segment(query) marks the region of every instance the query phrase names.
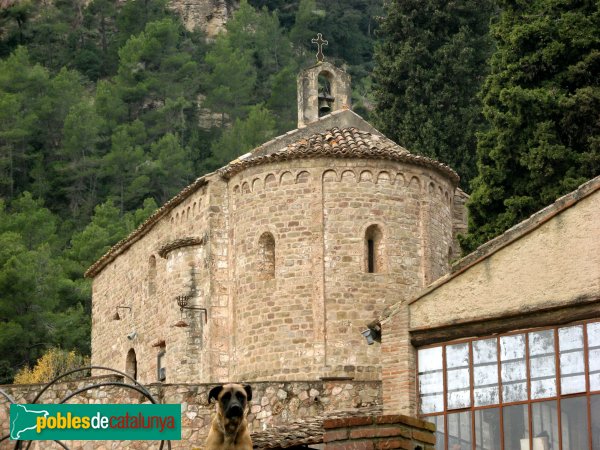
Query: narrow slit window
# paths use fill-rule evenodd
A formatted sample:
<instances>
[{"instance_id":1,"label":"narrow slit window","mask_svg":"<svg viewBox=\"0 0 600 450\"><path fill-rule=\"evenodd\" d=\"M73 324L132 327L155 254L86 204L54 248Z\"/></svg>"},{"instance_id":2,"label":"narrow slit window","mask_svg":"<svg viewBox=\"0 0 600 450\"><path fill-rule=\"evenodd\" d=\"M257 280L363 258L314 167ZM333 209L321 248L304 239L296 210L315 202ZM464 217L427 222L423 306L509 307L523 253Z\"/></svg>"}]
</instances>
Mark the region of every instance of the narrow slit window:
<instances>
[{"instance_id":1,"label":"narrow slit window","mask_svg":"<svg viewBox=\"0 0 600 450\"><path fill-rule=\"evenodd\" d=\"M367 273L379 273L383 272L384 266L384 254L382 234L380 227L377 225L370 225L365 232L365 269Z\"/></svg>"},{"instance_id":2,"label":"narrow slit window","mask_svg":"<svg viewBox=\"0 0 600 450\"><path fill-rule=\"evenodd\" d=\"M375 249L374 241L373 239L369 239L367 240L368 252L368 272L370 273L374 273L375 271L375 257L374 253Z\"/></svg>"},{"instance_id":3,"label":"narrow slit window","mask_svg":"<svg viewBox=\"0 0 600 450\"><path fill-rule=\"evenodd\" d=\"M262 279L271 279L275 277L275 241L273 235L268 232L264 232L259 239L259 260L258 269Z\"/></svg>"},{"instance_id":4,"label":"narrow slit window","mask_svg":"<svg viewBox=\"0 0 600 450\"><path fill-rule=\"evenodd\" d=\"M137 361L136 354L134 349L130 349L128 352L126 359L126 374L128 375L135 380L137 380Z\"/></svg>"}]
</instances>

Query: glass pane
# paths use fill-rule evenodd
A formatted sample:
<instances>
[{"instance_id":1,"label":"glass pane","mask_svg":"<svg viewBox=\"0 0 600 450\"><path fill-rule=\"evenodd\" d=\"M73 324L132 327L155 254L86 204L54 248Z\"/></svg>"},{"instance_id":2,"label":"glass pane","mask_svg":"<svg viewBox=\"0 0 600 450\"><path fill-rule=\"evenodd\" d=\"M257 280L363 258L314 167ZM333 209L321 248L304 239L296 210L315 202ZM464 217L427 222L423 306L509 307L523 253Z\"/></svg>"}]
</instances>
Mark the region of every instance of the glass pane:
<instances>
[{"instance_id":1,"label":"glass pane","mask_svg":"<svg viewBox=\"0 0 600 450\"><path fill-rule=\"evenodd\" d=\"M532 404L533 450L540 450L559 449L558 417L557 402L553 401L541 402Z\"/></svg>"},{"instance_id":2,"label":"glass pane","mask_svg":"<svg viewBox=\"0 0 600 450\"><path fill-rule=\"evenodd\" d=\"M514 406L503 407L504 441L504 450L530 450L529 439L528 412L527 405L514 405Z\"/></svg>"},{"instance_id":3,"label":"glass pane","mask_svg":"<svg viewBox=\"0 0 600 450\"><path fill-rule=\"evenodd\" d=\"M474 401L475 406L482 406L495 404L499 403L498 373L497 356L497 342L495 338L493 339L481 340L472 342L473 350Z\"/></svg>"},{"instance_id":4,"label":"glass pane","mask_svg":"<svg viewBox=\"0 0 600 450\"><path fill-rule=\"evenodd\" d=\"M475 410L475 418L476 450L500 450L501 446L500 413L498 408L491 409Z\"/></svg>"},{"instance_id":5,"label":"glass pane","mask_svg":"<svg viewBox=\"0 0 600 450\"><path fill-rule=\"evenodd\" d=\"M561 416L562 438L562 450L580 450L589 448L588 426L587 407L587 397L574 397L561 400Z\"/></svg>"},{"instance_id":6,"label":"glass pane","mask_svg":"<svg viewBox=\"0 0 600 450\"><path fill-rule=\"evenodd\" d=\"M589 360L590 390L595 391L600 390L600 322L596 322L587 324L587 330L589 354Z\"/></svg>"},{"instance_id":7,"label":"glass pane","mask_svg":"<svg viewBox=\"0 0 600 450\"><path fill-rule=\"evenodd\" d=\"M443 411L443 371L442 346L431 348L418 350L419 380L420 405L421 411L424 414Z\"/></svg>"},{"instance_id":8,"label":"glass pane","mask_svg":"<svg viewBox=\"0 0 600 450\"><path fill-rule=\"evenodd\" d=\"M555 353L554 336L554 330L546 330L542 331L534 332L529 333L529 347L530 367L531 389L531 398L535 399L553 397L557 395L556 386Z\"/></svg>"},{"instance_id":9,"label":"glass pane","mask_svg":"<svg viewBox=\"0 0 600 450\"><path fill-rule=\"evenodd\" d=\"M444 415L439 415L437 416L429 416L422 419L425 420L436 425L436 431L435 433L436 439L435 450L444 450L445 448L444 420Z\"/></svg>"},{"instance_id":10,"label":"glass pane","mask_svg":"<svg viewBox=\"0 0 600 450\"><path fill-rule=\"evenodd\" d=\"M523 400L527 400L526 366L525 353L525 335L521 334L517 335L500 337L501 359L502 363L501 367L503 391L503 402L505 403Z\"/></svg>"},{"instance_id":11,"label":"glass pane","mask_svg":"<svg viewBox=\"0 0 600 450\"><path fill-rule=\"evenodd\" d=\"M591 397L591 419L592 427L591 425L592 433L592 448L595 450L600 448L600 395L596 395Z\"/></svg>"},{"instance_id":12,"label":"glass pane","mask_svg":"<svg viewBox=\"0 0 600 450\"><path fill-rule=\"evenodd\" d=\"M560 371L561 369L561 394L567 394L581 392L585 391L585 374L583 344L583 325L565 328L559 328Z\"/></svg>"},{"instance_id":13,"label":"glass pane","mask_svg":"<svg viewBox=\"0 0 600 450\"><path fill-rule=\"evenodd\" d=\"M466 450L472 448L471 433L471 414L468 410L467 412L456 413L447 415L447 419L448 429L447 433L448 447L449 450Z\"/></svg>"},{"instance_id":14,"label":"glass pane","mask_svg":"<svg viewBox=\"0 0 600 450\"><path fill-rule=\"evenodd\" d=\"M447 409L456 409L470 406L470 380L469 357L469 348L468 343L450 345L446 346L447 386Z\"/></svg>"}]
</instances>

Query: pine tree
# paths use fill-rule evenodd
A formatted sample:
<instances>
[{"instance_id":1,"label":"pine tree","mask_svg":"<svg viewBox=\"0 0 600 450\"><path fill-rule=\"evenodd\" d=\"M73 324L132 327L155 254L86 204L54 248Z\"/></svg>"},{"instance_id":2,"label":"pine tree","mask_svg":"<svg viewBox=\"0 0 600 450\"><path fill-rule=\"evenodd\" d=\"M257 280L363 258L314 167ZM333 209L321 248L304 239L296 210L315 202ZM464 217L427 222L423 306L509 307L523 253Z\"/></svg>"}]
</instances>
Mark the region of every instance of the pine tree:
<instances>
[{"instance_id":1,"label":"pine tree","mask_svg":"<svg viewBox=\"0 0 600 450\"><path fill-rule=\"evenodd\" d=\"M7 210L3 201L0 201L0 293L0 359L0 382L9 382L15 368L33 361L43 352L45 344L52 344L53 315L60 301L60 294L65 278L60 264L56 257L56 217L29 193L25 192L14 200Z\"/></svg>"},{"instance_id":2,"label":"pine tree","mask_svg":"<svg viewBox=\"0 0 600 450\"><path fill-rule=\"evenodd\" d=\"M380 28L382 39L376 50L376 68L374 74L376 109L376 125L388 136L412 152L428 156L450 165L461 175L463 188L475 174L476 132L480 127L482 120L477 93L486 72L486 60L491 48L488 36L488 24L492 11L492 1L461 0L452 2L437 0L394 0L387 3L387 14Z\"/></svg>"},{"instance_id":3,"label":"pine tree","mask_svg":"<svg viewBox=\"0 0 600 450\"><path fill-rule=\"evenodd\" d=\"M237 119L232 126L223 133L219 140L213 142L211 147L212 155L206 163L207 170L214 170L228 163L241 155L272 138L275 130L275 120L271 113L261 104L251 107L248 117L245 120Z\"/></svg>"},{"instance_id":4,"label":"pine tree","mask_svg":"<svg viewBox=\"0 0 600 450\"><path fill-rule=\"evenodd\" d=\"M191 181L192 175L191 167L189 163L189 155L185 148L182 147L179 137L171 133L167 133L160 139L152 145L150 153L154 162L150 170L151 185L153 193L161 204L166 202L187 184Z\"/></svg>"},{"instance_id":5,"label":"pine tree","mask_svg":"<svg viewBox=\"0 0 600 450\"><path fill-rule=\"evenodd\" d=\"M501 18L492 30L498 48L491 60L491 72L483 87L484 112L490 128L480 135L478 146L478 175L473 184L473 191L469 204L469 233L462 241L464 249L471 250L508 228L600 172L600 34L600 4L596 2L534 0L527 2L503 1Z\"/></svg>"}]
</instances>

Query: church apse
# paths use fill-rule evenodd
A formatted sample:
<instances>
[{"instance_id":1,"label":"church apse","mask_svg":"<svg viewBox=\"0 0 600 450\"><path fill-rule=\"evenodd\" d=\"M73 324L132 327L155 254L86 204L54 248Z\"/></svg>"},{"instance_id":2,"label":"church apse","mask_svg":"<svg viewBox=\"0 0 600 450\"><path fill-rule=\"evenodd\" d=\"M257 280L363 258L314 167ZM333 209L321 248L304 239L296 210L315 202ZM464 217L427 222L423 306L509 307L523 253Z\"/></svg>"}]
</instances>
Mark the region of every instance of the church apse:
<instances>
[{"instance_id":1,"label":"church apse","mask_svg":"<svg viewBox=\"0 0 600 450\"><path fill-rule=\"evenodd\" d=\"M153 382L164 367L164 382L287 381L331 379L377 380L381 378L380 344L368 345L361 333L387 307L412 295L448 269L448 250L452 241L454 196L459 177L447 166L413 154L388 139L350 110L350 76L327 61L321 61L302 72L298 79L299 128L274 139L193 183L160 208L145 224L112 249L89 269L87 277L94 277L92 351L94 364L111 365L116 354L123 363L130 348L135 351L141 382ZM125 321L109 321L118 305L132 307ZM206 310L179 310L176 297L187 297L190 306ZM135 339L126 338L134 330Z\"/></svg>"}]
</instances>

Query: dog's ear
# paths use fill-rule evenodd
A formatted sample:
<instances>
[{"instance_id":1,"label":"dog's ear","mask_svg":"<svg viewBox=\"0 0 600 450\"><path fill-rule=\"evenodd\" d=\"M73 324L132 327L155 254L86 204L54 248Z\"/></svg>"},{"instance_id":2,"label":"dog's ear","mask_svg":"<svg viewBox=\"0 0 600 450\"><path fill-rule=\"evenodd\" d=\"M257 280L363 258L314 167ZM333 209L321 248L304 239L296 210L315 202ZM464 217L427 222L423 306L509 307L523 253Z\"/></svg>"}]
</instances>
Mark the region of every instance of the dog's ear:
<instances>
[{"instance_id":1,"label":"dog's ear","mask_svg":"<svg viewBox=\"0 0 600 450\"><path fill-rule=\"evenodd\" d=\"M223 385L212 388L211 390L210 390L208 399L209 403L210 403L212 399L218 400L218 397L223 388Z\"/></svg>"},{"instance_id":2,"label":"dog's ear","mask_svg":"<svg viewBox=\"0 0 600 450\"><path fill-rule=\"evenodd\" d=\"M250 401L252 398L252 389L250 385L246 384L242 386L243 387L247 395L247 401Z\"/></svg>"}]
</instances>

